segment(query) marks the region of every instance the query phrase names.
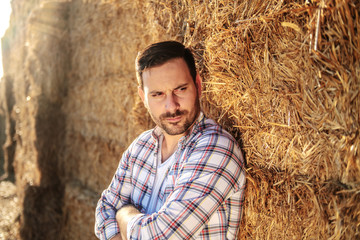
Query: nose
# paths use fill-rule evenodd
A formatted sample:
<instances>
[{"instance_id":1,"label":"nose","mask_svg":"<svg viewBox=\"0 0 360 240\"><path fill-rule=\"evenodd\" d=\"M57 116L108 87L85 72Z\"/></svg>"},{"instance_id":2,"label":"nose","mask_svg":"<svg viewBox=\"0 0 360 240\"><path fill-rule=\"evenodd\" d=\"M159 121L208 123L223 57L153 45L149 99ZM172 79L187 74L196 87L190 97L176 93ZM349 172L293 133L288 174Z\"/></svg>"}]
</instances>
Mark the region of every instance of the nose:
<instances>
[{"instance_id":1,"label":"nose","mask_svg":"<svg viewBox=\"0 0 360 240\"><path fill-rule=\"evenodd\" d=\"M176 96L173 95L175 94L169 94L166 98L166 103L165 103L166 105L165 106L167 111L169 112L173 112L178 109L179 105L178 101L177 100Z\"/></svg>"}]
</instances>

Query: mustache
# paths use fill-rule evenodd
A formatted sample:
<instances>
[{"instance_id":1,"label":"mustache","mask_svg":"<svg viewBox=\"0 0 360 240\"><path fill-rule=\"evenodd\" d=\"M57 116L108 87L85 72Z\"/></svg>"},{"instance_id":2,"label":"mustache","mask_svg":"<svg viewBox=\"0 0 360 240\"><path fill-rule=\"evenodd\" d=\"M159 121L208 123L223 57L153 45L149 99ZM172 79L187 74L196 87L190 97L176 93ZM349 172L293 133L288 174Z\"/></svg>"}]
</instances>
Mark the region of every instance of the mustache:
<instances>
[{"instance_id":1,"label":"mustache","mask_svg":"<svg viewBox=\"0 0 360 240\"><path fill-rule=\"evenodd\" d=\"M183 115L184 115L188 112L185 110L176 110L174 113L168 112L165 113L160 115L161 120L162 119L169 118L173 118Z\"/></svg>"}]
</instances>

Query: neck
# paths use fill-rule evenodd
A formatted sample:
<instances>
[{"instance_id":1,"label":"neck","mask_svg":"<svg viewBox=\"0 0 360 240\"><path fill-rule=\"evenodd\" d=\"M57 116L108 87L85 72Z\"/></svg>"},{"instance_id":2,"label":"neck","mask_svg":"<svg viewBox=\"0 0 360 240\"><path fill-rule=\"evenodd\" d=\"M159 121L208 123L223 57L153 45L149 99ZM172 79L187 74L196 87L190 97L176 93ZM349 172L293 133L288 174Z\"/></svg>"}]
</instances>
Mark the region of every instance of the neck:
<instances>
[{"instance_id":1,"label":"neck","mask_svg":"<svg viewBox=\"0 0 360 240\"><path fill-rule=\"evenodd\" d=\"M162 152L162 162L164 162L174 153L177 148L178 142L182 137L189 133L189 132L193 127L200 113L200 110L196 115L196 116L193 123L192 124L185 133L177 135L170 135L163 131L164 137L162 145L161 154Z\"/></svg>"},{"instance_id":2,"label":"neck","mask_svg":"<svg viewBox=\"0 0 360 240\"><path fill-rule=\"evenodd\" d=\"M177 148L178 142L182 136L184 136L184 134L182 135L174 135L174 136L164 133L164 137L161 150L162 156L162 162L164 162L175 152Z\"/></svg>"}]
</instances>

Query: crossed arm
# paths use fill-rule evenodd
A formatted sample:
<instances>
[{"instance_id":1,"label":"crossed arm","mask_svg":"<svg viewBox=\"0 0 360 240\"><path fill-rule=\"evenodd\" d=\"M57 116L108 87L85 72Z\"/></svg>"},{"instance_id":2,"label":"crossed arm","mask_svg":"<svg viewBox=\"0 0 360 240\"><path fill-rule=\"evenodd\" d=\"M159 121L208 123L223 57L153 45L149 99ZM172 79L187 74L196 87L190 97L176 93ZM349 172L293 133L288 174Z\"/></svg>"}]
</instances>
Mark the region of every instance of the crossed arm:
<instances>
[{"instance_id":1,"label":"crossed arm","mask_svg":"<svg viewBox=\"0 0 360 240\"><path fill-rule=\"evenodd\" d=\"M129 170L126 160L120 164L120 168L109 189L104 194L98 205L96 230L99 237L106 239L113 232L121 232L110 239L116 240L127 239L127 230L131 231L131 236L135 239L157 237L167 238L171 236L178 239L183 239L198 236L213 214L221 207L217 220L215 227L219 229L226 220L232 224L225 223L234 235L241 215L241 202L245 180L244 172L241 166L241 161L237 158L241 155L240 150L232 149L233 143L224 140L219 147L219 141L211 144L205 141L199 141L191 156L181 168L181 174L177 177L174 189L168 197L166 203L156 214L150 215L141 214L136 208L129 204L130 195L133 188L131 184ZM229 218L230 211L233 215ZM227 198L227 203L223 205ZM210 234L208 229L206 234Z\"/></svg>"},{"instance_id":2,"label":"crossed arm","mask_svg":"<svg viewBox=\"0 0 360 240\"><path fill-rule=\"evenodd\" d=\"M111 240L126 240L127 238L127 225L131 218L140 213L134 206L130 205L126 205L118 210L116 214L116 220L119 226L120 232L120 233L114 236Z\"/></svg>"}]
</instances>

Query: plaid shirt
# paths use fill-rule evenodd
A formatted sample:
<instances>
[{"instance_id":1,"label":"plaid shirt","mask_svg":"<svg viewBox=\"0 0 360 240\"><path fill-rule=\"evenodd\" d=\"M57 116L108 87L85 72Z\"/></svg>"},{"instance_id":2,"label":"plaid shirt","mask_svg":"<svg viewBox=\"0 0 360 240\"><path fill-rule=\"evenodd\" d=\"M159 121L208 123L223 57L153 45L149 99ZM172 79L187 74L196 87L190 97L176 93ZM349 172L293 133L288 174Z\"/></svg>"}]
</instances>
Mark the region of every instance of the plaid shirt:
<instances>
[{"instance_id":1,"label":"plaid shirt","mask_svg":"<svg viewBox=\"0 0 360 240\"><path fill-rule=\"evenodd\" d=\"M116 211L126 204L133 204L141 213L133 218L128 225L128 239L235 239L238 231L241 217L245 182L245 173L241 151L234 138L211 119L206 119L201 113L190 133L180 139L175 155L175 162L170 168L160 189L157 203L162 206L158 212L149 215L145 214L149 203L156 172L156 156L159 152L159 139L160 129L156 128L145 132L136 139L123 154L121 161L109 187L103 192L96 208L96 215L95 234L101 239L110 239L120 231L115 218Z\"/></svg>"}]
</instances>

